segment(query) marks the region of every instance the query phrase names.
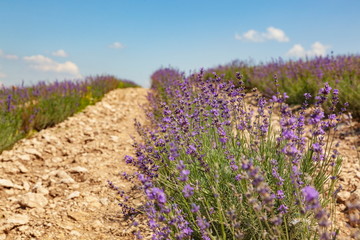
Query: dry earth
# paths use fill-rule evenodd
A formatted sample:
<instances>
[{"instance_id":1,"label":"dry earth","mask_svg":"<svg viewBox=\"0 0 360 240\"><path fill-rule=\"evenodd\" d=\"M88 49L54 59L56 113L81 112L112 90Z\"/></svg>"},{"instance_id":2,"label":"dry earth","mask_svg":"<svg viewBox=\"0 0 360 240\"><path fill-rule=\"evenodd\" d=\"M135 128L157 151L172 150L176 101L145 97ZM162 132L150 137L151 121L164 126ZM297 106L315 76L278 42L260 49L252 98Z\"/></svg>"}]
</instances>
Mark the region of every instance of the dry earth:
<instances>
[{"instance_id":1,"label":"dry earth","mask_svg":"<svg viewBox=\"0 0 360 240\"><path fill-rule=\"evenodd\" d=\"M132 232L139 228L145 230L144 220L141 215L136 216L136 221L142 223L136 228L131 225L132 220L122 218L115 192L108 188L107 180L114 181L115 185L128 192L132 192L131 201L133 206L141 206L141 194L132 189L134 185L119 177L119 173L126 172L130 173L136 171L126 165L123 159L124 155L132 153L133 136L137 136L133 125L135 117L143 123L146 119L140 105L146 104L146 97L147 89L121 89L110 92L96 105L87 107L83 112L79 113L54 127L41 131L30 138L19 141L11 150L3 152L0 156L0 240L11 239L134 239ZM342 187L337 197L337 217L336 224L340 229L339 239L356 239L356 232L360 227L360 207L356 208L356 204L360 204L360 168L357 153L359 149L359 123L354 123L352 127L341 125L339 138L340 142L339 151L345 157L340 180Z\"/></svg>"},{"instance_id":2,"label":"dry earth","mask_svg":"<svg viewBox=\"0 0 360 240\"><path fill-rule=\"evenodd\" d=\"M54 127L36 133L31 138L22 140L15 145L12 150L3 152L0 156L0 239L129 239L133 239L131 221L122 219L115 192L108 188L107 180L111 180L123 190L130 190L131 185L117 176L121 172L132 172L133 170L126 165L123 158L126 154L132 153L132 136L136 136L136 131L134 127L134 118L144 121L145 117L140 105L146 104L147 89L133 88L135 89L118 89L107 94L102 101L86 109ZM135 195L134 201L140 202Z\"/></svg>"},{"instance_id":3,"label":"dry earth","mask_svg":"<svg viewBox=\"0 0 360 240\"><path fill-rule=\"evenodd\" d=\"M336 139L339 143L339 149L340 154L343 158L342 170L340 175L339 188L340 189L337 195L337 203L335 224L340 230L339 240L355 239L360 240L360 155L360 122L353 122L349 124L344 124L339 126L339 133Z\"/></svg>"}]
</instances>

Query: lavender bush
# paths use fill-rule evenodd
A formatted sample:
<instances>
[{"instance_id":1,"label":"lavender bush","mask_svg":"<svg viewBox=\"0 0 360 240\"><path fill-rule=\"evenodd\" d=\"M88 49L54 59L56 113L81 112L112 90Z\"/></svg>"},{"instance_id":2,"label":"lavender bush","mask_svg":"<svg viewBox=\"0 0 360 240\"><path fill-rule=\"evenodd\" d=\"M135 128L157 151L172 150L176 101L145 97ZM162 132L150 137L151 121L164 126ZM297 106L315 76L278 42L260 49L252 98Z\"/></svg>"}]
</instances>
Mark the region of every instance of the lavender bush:
<instances>
[{"instance_id":1,"label":"lavender bush","mask_svg":"<svg viewBox=\"0 0 360 240\"><path fill-rule=\"evenodd\" d=\"M277 91L275 86L271 82L272 76L277 75L280 85L279 87L280 91L285 92L289 95L288 104L301 104L304 100L304 93L308 93L315 95L323 85L326 82L339 90L339 102L343 105L346 101L350 105L348 109L355 118L360 118L360 55L342 55L336 56L330 55L328 56L285 61L281 58L273 60L269 62L256 65L246 62L236 60L229 64L211 69L207 70L205 77L210 77L215 70L219 74L224 74L224 79L235 79L235 72L241 72L244 76L246 86L250 88L257 87L261 92L270 97ZM331 114L328 104L323 107L327 114ZM311 98L309 103L315 103Z\"/></svg>"},{"instance_id":2,"label":"lavender bush","mask_svg":"<svg viewBox=\"0 0 360 240\"><path fill-rule=\"evenodd\" d=\"M16 141L30 133L34 130L38 131L42 129L53 125L60 122L89 105L94 103L100 100L104 94L116 88L133 87L138 85L126 80L119 80L112 76L99 76L95 77L89 77L82 81L68 81L49 83L41 82L34 86L29 87L19 86L15 86L8 88L4 87L0 88L0 152L13 145Z\"/></svg>"},{"instance_id":3,"label":"lavender bush","mask_svg":"<svg viewBox=\"0 0 360 240\"><path fill-rule=\"evenodd\" d=\"M148 113L152 120L152 128L146 129L136 122L137 129L143 138L143 142L135 144L137 157L126 156L124 160L140 169L136 174L147 197L146 205L141 209L135 209L128 206L125 201L120 204L128 215L142 210L148 216L148 225L153 235L152 239L332 239L336 237L335 230L332 225L333 219L335 186L341 163L337 152L334 148L333 136L338 119L334 109L327 117L320 106L326 101L332 102L332 107L338 104L338 91L326 84L315 97L315 108L307 109L308 101L313 98L310 94L305 94L305 101L300 111L293 113L286 104L287 94L278 92L269 99L264 97L254 89L250 95L245 93L241 74L236 74L237 87L230 81L224 81L216 74L204 81L203 72L196 76L186 77L174 69L161 69L153 74L153 93L149 96L152 112ZM256 106L252 106L247 99L256 100ZM275 115L280 115L279 119L275 120ZM138 232L137 237L142 238Z\"/></svg>"}]
</instances>

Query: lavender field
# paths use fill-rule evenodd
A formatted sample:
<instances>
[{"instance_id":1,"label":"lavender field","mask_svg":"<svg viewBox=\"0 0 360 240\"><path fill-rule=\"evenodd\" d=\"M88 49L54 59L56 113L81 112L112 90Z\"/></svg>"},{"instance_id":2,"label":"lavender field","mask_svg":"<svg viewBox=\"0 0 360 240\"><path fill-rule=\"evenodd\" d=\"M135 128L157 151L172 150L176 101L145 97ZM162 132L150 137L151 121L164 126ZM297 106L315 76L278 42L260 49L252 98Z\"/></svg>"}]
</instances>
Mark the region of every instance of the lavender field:
<instances>
[{"instance_id":1,"label":"lavender field","mask_svg":"<svg viewBox=\"0 0 360 240\"><path fill-rule=\"evenodd\" d=\"M360 0L247 1L229 0L134 1L128 0L92 1L0 0L0 240L44 239L65 240L96 240L101 239L140 240L360 240Z\"/></svg>"},{"instance_id":2,"label":"lavender field","mask_svg":"<svg viewBox=\"0 0 360 240\"><path fill-rule=\"evenodd\" d=\"M357 56L318 58L305 61L276 62L266 65L251 67L237 63L187 76L176 69L166 68L156 71L152 76L152 90L149 95L151 126L136 125L143 141L136 143L135 157L129 156L125 157L126 162L138 168L136 175L147 198L145 206L141 211L125 201L120 203L125 215L131 216L140 212L146 214L153 239L340 239L336 216L337 195L342 189L338 182L342 161L338 148L339 144L335 137L338 133L338 126L351 116L346 108L356 117L358 109L359 65ZM358 215L353 215L349 223L356 228L360 222ZM360 210L359 198L350 208ZM137 239L143 238L142 232L136 232ZM120 196L128 196L123 191ZM292 104L300 105L293 109ZM359 236L356 230L353 237Z\"/></svg>"},{"instance_id":3,"label":"lavender field","mask_svg":"<svg viewBox=\"0 0 360 240\"><path fill-rule=\"evenodd\" d=\"M241 72L246 87L250 88L257 87L265 96L270 97L278 91L285 92L289 95L288 103L294 105L301 105L305 99L304 92L315 95L324 84L326 82L334 88L339 89L339 104L349 103L349 109L354 118L360 118L360 57L359 55L329 55L327 56L319 56L314 58L310 58L286 61L280 58L267 62L255 65L244 61L236 60L229 64L220 66L206 70L208 76L212 77L212 72L216 72L219 76L223 74L223 80L233 80L235 85L238 85L235 76L236 72ZM327 106L323 106L326 113L332 112ZM275 77L278 82L278 86L272 83ZM309 103L315 103L314 99Z\"/></svg>"},{"instance_id":4,"label":"lavender field","mask_svg":"<svg viewBox=\"0 0 360 240\"><path fill-rule=\"evenodd\" d=\"M358 141L352 146L357 152L357 160L350 165L349 157L341 153L344 145L339 137L351 134L343 127L358 117L358 82L360 78L356 56L341 56L284 62L280 61L257 66L251 66L238 62L227 66L202 70L197 73L188 75L174 68L161 68L151 75L151 88L148 92L148 104L141 106L147 117L136 119L135 126L140 138L133 138L133 152L126 148L121 150L123 161L121 176L108 173L117 163L108 164L100 169L106 172L109 190L115 189L117 209L111 208L112 213L121 211L122 226L127 225L120 235L125 239L338 239L357 239L360 235L358 229L360 222L360 197L357 190L359 183L356 179L360 175ZM84 146L92 143L91 153L107 149L104 144L108 138L122 146L130 141L119 142L116 129L121 127L121 138L130 132L129 120L124 115L144 115L138 111L128 114L138 97L133 88L139 86L129 81L119 80L111 76L88 77L83 81L69 81L50 83L40 83L35 86L2 88L0 92L1 110L1 149L5 160L4 171L10 177L6 161L14 156L20 159L32 159L28 165L64 157L69 164L78 163L78 151L88 156ZM22 150L12 151L12 146L22 138L28 138L34 146L50 143L63 148L51 140L56 138L56 127L50 136L39 137L36 133L44 129L50 129L86 107L100 101L104 95L116 89L129 87L129 92L123 96L113 95L111 104L118 104L123 108L115 110L108 103L103 103L101 110L91 110L99 119L89 119L84 114L80 121L82 130L76 128L76 118L70 120L73 130L84 137L80 146L67 137L71 134L64 132L61 136L69 147L79 150L64 154L47 150L42 154L39 149L28 150L28 145L16 145L16 149L24 149L25 153L36 154L32 157L24 157ZM100 145L94 137L98 132L81 123L86 121L95 128L99 121L103 129ZM107 136L109 125L104 121L114 116L114 110L122 117L111 120L120 125L111 130L111 136ZM4 188L23 188L6 179L0 179ZM354 176L352 183L342 186L345 181L342 169ZM100 165L81 160L99 176L104 174L96 170ZM79 204L81 200L76 190L66 198ZM77 219L84 230L81 234L88 236L87 223ZM94 183L85 181L82 189L91 191ZM62 230L55 228L51 232L45 231L44 236L49 236ZM54 211L54 221L60 221L61 212ZM47 165L57 169L56 164L40 164L46 173ZM96 230L97 236L104 236L108 230ZM4 232L17 235L5 224ZM50 194L56 204L59 195ZM23 207L26 214L31 214L27 207ZM96 158L109 160L100 154ZM83 193L85 203L89 193ZM336 71L341 71L341 75L334 75ZM111 236L120 236L114 231ZM131 104L124 98L131 98ZM101 117L102 112L106 112L106 116ZM49 142L40 143L44 139Z\"/></svg>"}]
</instances>

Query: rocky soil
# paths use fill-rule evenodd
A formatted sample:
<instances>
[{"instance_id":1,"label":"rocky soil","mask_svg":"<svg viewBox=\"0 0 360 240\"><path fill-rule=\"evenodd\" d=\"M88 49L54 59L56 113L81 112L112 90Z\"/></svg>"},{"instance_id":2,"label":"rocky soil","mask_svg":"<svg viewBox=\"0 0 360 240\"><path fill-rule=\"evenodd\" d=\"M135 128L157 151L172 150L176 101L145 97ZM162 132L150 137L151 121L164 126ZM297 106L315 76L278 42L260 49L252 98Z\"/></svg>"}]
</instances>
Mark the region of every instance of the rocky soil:
<instances>
[{"instance_id":1,"label":"rocky soil","mask_svg":"<svg viewBox=\"0 0 360 240\"><path fill-rule=\"evenodd\" d=\"M134 239L132 232L134 228L129 220L122 219L116 193L108 187L107 180L111 180L123 190L128 190L132 187L128 181L122 181L118 175L124 171L129 173L135 171L125 164L123 157L127 154L132 153L133 136L137 136L134 126L134 118L139 119L141 123L146 118L140 106L146 103L146 89L136 88L132 89L119 89L109 93L99 102L52 128L47 129L35 134L30 138L21 140L11 150L3 152L0 156L0 240L7 239L128 239ZM139 195L131 199L137 204L141 204Z\"/></svg>"},{"instance_id":2,"label":"rocky soil","mask_svg":"<svg viewBox=\"0 0 360 240\"><path fill-rule=\"evenodd\" d=\"M339 142L339 146L338 150L343 158L342 170L340 175L339 184L339 191L336 197L337 198L336 217L334 221L336 225L340 230L339 240L356 239L360 239L360 154L360 122L353 122L350 124L343 124L339 126L339 132L335 141Z\"/></svg>"},{"instance_id":3,"label":"rocky soil","mask_svg":"<svg viewBox=\"0 0 360 240\"><path fill-rule=\"evenodd\" d=\"M125 164L123 157L127 154L133 154L132 144L137 135L134 126L134 118L144 123L146 118L140 105L146 104L146 89L135 88L133 89L118 89L107 94L102 101L86 109L54 127L44 130L18 142L11 150L3 152L0 156L0 240L17 239L135 239L133 232L139 230L146 230L145 221L141 215L135 216L135 221L141 223L136 227L132 225L133 220L123 218L118 203L116 192L109 188L107 181L111 180L120 190L131 193L130 206L140 207L142 203L141 198L141 193L135 189L134 184L119 176L124 172L131 173L136 170ZM350 126L345 124L341 126L336 141L340 141L339 150L343 156L344 160L340 181L342 187L337 194L336 224L340 229L339 239L360 239L360 160L357 154L360 144L360 123L354 123Z\"/></svg>"}]
</instances>

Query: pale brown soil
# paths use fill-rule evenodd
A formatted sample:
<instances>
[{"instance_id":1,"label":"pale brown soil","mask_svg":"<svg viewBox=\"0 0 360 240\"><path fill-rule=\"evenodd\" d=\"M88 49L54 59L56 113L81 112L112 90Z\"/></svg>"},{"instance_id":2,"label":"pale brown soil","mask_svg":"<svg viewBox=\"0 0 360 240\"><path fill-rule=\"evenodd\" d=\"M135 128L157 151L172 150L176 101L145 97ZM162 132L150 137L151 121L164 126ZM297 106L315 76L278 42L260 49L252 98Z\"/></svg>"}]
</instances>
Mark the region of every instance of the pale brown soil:
<instances>
[{"instance_id":1,"label":"pale brown soil","mask_svg":"<svg viewBox=\"0 0 360 240\"><path fill-rule=\"evenodd\" d=\"M121 179L118 174L124 171L130 173L135 170L127 166L123 159L125 155L133 153L132 146L133 141L132 136L137 137L134 122L135 117L142 123L145 118L141 105L146 103L147 89L136 88L132 89L118 89L107 94L102 101L93 106L89 106L83 111L52 128L47 129L35 134L30 138L19 141L11 150L3 152L0 156L0 239L128 239L134 239L132 221L123 219L117 204L116 193L108 187L107 180L111 180L122 190L130 191L131 184ZM139 195L132 199L137 205L141 204Z\"/></svg>"},{"instance_id":2,"label":"pale brown soil","mask_svg":"<svg viewBox=\"0 0 360 240\"><path fill-rule=\"evenodd\" d=\"M11 150L3 152L0 156L0 240L10 239L135 239L132 231L146 229L144 216L138 215L134 218L140 223L139 227L132 226L133 219L124 219L121 213L116 193L108 187L107 179L113 181L120 189L131 193L130 205L138 207L142 205L142 194L133 189L134 184L122 179L118 174L123 172L132 173L134 169L125 164L123 159L125 155L133 155L133 137L138 138L134 125L135 118L144 123L146 119L141 105L146 104L147 89L133 88L135 89L121 89L110 92L96 105L87 107L83 112L77 114L54 127L39 132L29 138L19 141ZM339 150L344 159L340 181L342 188L337 197L336 226L340 228L340 235L338 239L356 239L355 234L360 227L360 210L353 207L360 198L360 167L356 149L359 149L359 124L354 122L353 126L341 125L338 138L340 142Z\"/></svg>"},{"instance_id":3,"label":"pale brown soil","mask_svg":"<svg viewBox=\"0 0 360 240\"><path fill-rule=\"evenodd\" d=\"M340 174L339 185L341 189L337 196L337 203L335 224L340 230L340 234L339 239L343 240L352 239L360 239L360 160L359 156L360 146L360 122L353 122L350 124L344 124L339 127L339 133L336 139L340 144L338 149L343 159L342 170Z\"/></svg>"}]
</instances>

